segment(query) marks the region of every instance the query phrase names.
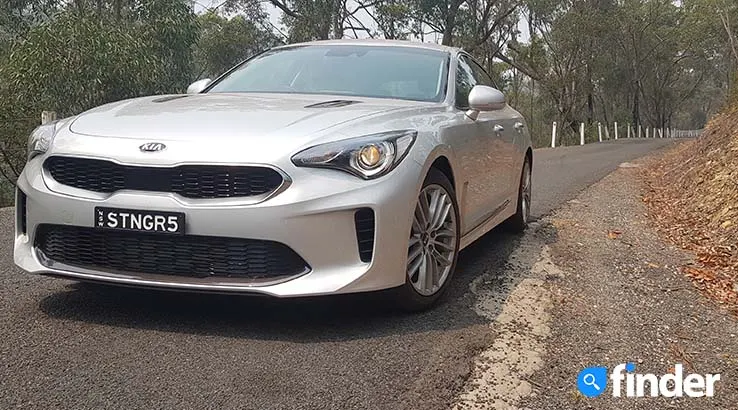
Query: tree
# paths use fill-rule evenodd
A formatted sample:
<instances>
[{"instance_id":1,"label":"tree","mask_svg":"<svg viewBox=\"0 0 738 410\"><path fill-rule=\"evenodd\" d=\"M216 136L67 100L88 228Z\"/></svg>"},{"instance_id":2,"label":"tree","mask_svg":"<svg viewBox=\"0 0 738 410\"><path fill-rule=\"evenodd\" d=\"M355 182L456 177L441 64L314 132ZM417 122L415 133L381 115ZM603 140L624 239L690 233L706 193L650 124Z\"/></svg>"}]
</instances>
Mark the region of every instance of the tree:
<instances>
[{"instance_id":1,"label":"tree","mask_svg":"<svg viewBox=\"0 0 738 410\"><path fill-rule=\"evenodd\" d=\"M26 138L39 121L39 115L42 110L54 110L62 117L73 115L102 104L136 96L183 91L192 78L191 51L198 34L194 14L183 2L172 0L150 0L145 2L126 3L126 7L103 9L84 7L86 3L56 10L52 18L31 26L16 37L9 45L6 59L0 63L0 173L9 181L15 181L25 161Z\"/></svg>"},{"instance_id":2,"label":"tree","mask_svg":"<svg viewBox=\"0 0 738 410\"><path fill-rule=\"evenodd\" d=\"M208 12L198 16L200 36L196 46L194 56L198 73L197 77L209 77L213 78L221 74L238 63L265 50L281 43L273 31L265 29L264 24L258 25L254 19L248 19L243 16L239 15L229 19L214 12ZM261 15L256 17L264 20L267 16Z\"/></svg>"}]
</instances>

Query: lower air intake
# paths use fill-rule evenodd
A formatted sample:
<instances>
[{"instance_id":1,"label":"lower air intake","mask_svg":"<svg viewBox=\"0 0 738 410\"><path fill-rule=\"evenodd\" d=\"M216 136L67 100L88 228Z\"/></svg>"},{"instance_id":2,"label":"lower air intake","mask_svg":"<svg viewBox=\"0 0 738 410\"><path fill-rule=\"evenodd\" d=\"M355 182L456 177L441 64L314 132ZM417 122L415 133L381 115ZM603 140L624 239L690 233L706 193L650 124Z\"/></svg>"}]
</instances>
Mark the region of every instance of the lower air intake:
<instances>
[{"instance_id":1,"label":"lower air intake","mask_svg":"<svg viewBox=\"0 0 738 410\"><path fill-rule=\"evenodd\" d=\"M358 248L360 259L364 262L369 262L372 260L375 237L375 215L373 210L369 208L361 208L355 212L355 220Z\"/></svg>"}]
</instances>

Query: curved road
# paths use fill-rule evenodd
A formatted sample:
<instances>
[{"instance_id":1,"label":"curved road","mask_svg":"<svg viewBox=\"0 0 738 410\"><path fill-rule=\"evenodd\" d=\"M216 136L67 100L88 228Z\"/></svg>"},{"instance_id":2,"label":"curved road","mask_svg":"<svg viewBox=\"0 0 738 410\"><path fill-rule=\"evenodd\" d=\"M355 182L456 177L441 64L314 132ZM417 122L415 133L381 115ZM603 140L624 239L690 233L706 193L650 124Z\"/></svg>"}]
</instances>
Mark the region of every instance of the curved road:
<instances>
[{"instance_id":1,"label":"curved road","mask_svg":"<svg viewBox=\"0 0 738 410\"><path fill-rule=\"evenodd\" d=\"M26 275L12 264L12 208L0 210L0 395L0 408L45 409L57 408L72 409L208 409L446 409L468 373L470 360L492 338L488 322L473 311L474 296L469 290L470 282L481 274L503 277L506 270L516 269L516 261L509 257L514 248L525 245L526 239L494 231L461 253L457 275L444 303L430 312L408 315L385 309L384 295L278 301L267 299L169 293L80 285L62 280ZM533 216L542 216L616 168L620 164L672 143L668 140L621 141L535 151Z\"/></svg>"}]
</instances>

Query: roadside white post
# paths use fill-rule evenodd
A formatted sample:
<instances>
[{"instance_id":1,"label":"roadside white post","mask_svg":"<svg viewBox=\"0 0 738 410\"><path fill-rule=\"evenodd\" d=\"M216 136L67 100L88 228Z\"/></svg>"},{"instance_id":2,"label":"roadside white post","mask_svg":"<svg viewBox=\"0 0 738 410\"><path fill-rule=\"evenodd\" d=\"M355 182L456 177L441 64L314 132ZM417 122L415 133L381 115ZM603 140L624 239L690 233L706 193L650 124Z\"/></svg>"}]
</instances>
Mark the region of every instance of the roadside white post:
<instances>
[{"instance_id":1,"label":"roadside white post","mask_svg":"<svg viewBox=\"0 0 738 410\"><path fill-rule=\"evenodd\" d=\"M646 137L648 140L649 136L649 127L646 127L645 139Z\"/></svg>"},{"instance_id":2,"label":"roadside white post","mask_svg":"<svg viewBox=\"0 0 738 410\"><path fill-rule=\"evenodd\" d=\"M631 137L631 127L630 123L627 123L627 138L630 139Z\"/></svg>"},{"instance_id":3,"label":"roadside white post","mask_svg":"<svg viewBox=\"0 0 738 410\"><path fill-rule=\"evenodd\" d=\"M584 145L585 143L585 125L586 124L582 123L580 125L580 145Z\"/></svg>"},{"instance_id":4,"label":"roadside white post","mask_svg":"<svg viewBox=\"0 0 738 410\"><path fill-rule=\"evenodd\" d=\"M617 140L618 138L618 123L616 122L614 122L614 139Z\"/></svg>"},{"instance_id":5,"label":"roadside white post","mask_svg":"<svg viewBox=\"0 0 738 410\"><path fill-rule=\"evenodd\" d=\"M640 124L638 124L638 133L637 137L640 138L641 138L642 134L642 125Z\"/></svg>"},{"instance_id":6,"label":"roadside white post","mask_svg":"<svg viewBox=\"0 0 738 410\"><path fill-rule=\"evenodd\" d=\"M557 127L557 122L554 121L553 124L552 129L551 148L555 148L556 139Z\"/></svg>"},{"instance_id":7,"label":"roadside white post","mask_svg":"<svg viewBox=\"0 0 738 410\"><path fill-rule=\"evenodd\" d=\"M56 120L57 119L57 115L55 111L42 111L41 116L41 124L43 125L51 122Z\"/></svg>"},{"instance_id":8,"label":"roadside white post","mask_svg":"<svg viewBox=\"0 0 738 410\"><path fill-rule=\"evenodd\" d=\"M601 122L598 122L598 136L599 142L602 142L602 126Z\"/></svg>"}]
</instances>

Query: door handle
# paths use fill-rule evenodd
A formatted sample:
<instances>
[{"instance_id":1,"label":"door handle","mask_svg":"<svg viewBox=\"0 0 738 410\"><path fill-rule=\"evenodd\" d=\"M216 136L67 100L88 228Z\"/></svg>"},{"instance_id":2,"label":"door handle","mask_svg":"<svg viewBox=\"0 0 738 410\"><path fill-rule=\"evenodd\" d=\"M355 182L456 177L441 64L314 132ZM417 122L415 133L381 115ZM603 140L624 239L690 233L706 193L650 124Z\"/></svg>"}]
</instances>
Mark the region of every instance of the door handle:
<instances>
[{"instance_id":1,"label":"door handle","mask_svg":"<svg viewBox=\"0 0 738 410\"><path fill-rule=\"evenodd\" d=\"M504 127L502 125L498 124L496 124L495 126L494 124L493 130L498 133L500 133L504 131Z\"/></svg>"},{"instance_id":2,"label":"door handle","mask_svg":"<svg viewBox=\"0 0 738 410\"><path fill-rule=\"evenodd\" d=\"M516 122L514 126L515 129L520 131L521 130L526 127L525 126L522 122Z\"/></svg>"}]
</instances>

